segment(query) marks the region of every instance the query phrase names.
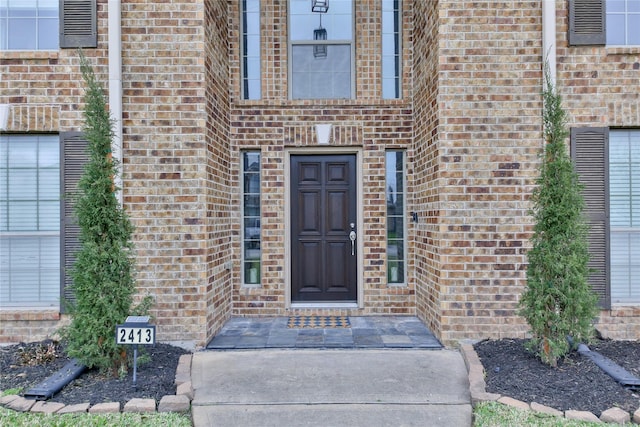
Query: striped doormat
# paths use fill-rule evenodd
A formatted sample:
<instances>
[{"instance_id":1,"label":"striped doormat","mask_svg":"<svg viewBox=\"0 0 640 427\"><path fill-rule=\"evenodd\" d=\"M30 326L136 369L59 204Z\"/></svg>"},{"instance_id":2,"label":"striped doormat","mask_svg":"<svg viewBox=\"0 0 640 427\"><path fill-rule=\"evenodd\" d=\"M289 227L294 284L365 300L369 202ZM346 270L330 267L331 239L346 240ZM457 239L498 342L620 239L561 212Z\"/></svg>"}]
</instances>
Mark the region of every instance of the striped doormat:
<instances>
[{"instance_id":1,"label":"striped doormat","mask_svg":"<svg viewBox=\"0 0 640 427\"><path fill-rule=\"evenodd\" d=\"M350 321L348 316L289 316L287 328L347 328L351 327Z\"/></svg>"}]
</instances>

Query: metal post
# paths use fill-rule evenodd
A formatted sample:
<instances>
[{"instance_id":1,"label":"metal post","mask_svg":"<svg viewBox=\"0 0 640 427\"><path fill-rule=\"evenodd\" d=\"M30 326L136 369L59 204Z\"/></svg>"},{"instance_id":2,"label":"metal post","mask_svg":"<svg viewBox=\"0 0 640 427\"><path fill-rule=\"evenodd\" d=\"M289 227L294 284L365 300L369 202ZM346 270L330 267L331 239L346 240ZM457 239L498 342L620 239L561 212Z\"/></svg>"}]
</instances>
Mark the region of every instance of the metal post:
<instances>
[{"instance_id":1,"label":"metal post","mask_svg":"<svg viewBox=\"0 0 640 427\"><path fill-rule=\"evenodd\" d=\"M133 389L137 391L137 356L138 344L134 345L134 351L133 370Z\"/></svg>"}]
</instances>

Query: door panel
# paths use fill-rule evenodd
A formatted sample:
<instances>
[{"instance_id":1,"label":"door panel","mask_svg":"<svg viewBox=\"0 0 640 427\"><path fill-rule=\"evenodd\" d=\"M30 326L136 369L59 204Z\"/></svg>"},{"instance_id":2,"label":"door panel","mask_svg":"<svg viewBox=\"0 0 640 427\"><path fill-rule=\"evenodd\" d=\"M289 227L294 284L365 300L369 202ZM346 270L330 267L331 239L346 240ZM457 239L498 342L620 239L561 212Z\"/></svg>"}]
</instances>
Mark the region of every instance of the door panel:
<instances>
[{"instance_id":1,"label":"door panel","mask_svg":"<svg viewBox=\"0 0 640 427\"><path fill-rule=\"evenodd\" d=\"M351 301L355 302L357 298L357 260L356 245L352 246L349 233L356 230L350 226L357 223L356 162L355 155L291 155L291 197L292 295L292 302Z\"/></svg>"}]
</instances>

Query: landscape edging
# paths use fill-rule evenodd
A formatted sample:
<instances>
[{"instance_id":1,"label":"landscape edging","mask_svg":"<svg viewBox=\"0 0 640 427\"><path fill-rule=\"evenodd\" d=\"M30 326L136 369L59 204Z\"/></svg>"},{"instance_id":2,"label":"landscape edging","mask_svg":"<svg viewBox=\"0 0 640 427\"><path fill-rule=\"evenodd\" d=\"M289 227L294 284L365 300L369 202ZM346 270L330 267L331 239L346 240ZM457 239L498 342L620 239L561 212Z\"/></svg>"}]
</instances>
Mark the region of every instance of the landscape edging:
<instances>
[{"instance_id":1,"label":"landscape edging","mask_svg":"<svg viewBox=\"0 0 640 427\"><path fill-rule=\"evenodd\" d=\"M145 409L141 410L130 409L124 410L131 401L139 402L141 398L136 398L132 399L123 406L118 403L118 410L116 410L112 402L107 402L108 409L97 411L103 413L132 412L146 413L155 412L187 412L190 410L193 393L190 376L193 353L190 353L180 356L175 375L176 394L163 396L161 400L155 404L155 411ZM100 403L92 406L87 403L85 404L65 405L61 406L53 404L58 402L37 401L32 399L27 399L18 395L7 395L0 398L0 406L20 412L48 413L52 414L61 413L83 413L92 412L91 409L99 405L105 406L105 403ZM164 399L175 396L186 396L186 402L176 402L175 399ZM65 411L65 409L73 406L77 407L78 411ZM48 405L50 410L46 409Z\"/></svg>"},{"instance_id":2,"label":"landscape edging","mask_svg":"<svg viewBox=\"0 0 640 427\"><path fill-rule=\"evenodd\" d=\"M599 419L595 414L588 411L567 411L563 412L550 407L533 402L529 403L498 394L486 392L485 372L482 364L472 344L468 343L460 343L460 350L467 369L470 388L471 402L474 407L480 402L493 401L520 409L523 409L569 419L588 421L596 421L613 422L607 418L606 412L613 411L619 408L612 408L602 413ZM640 408L633 413L633 419L627 412L627 419L619 422L620 424L632 422L640 424Z\"/></svg>"}]
</instances>

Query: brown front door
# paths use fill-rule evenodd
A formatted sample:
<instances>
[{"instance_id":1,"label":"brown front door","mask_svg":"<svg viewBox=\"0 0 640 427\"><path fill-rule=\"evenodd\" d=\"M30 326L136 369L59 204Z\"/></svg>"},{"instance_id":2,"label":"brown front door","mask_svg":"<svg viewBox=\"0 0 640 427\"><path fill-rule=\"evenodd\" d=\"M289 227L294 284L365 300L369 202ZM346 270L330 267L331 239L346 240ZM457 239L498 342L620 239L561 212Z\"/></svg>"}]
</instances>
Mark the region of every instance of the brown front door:
<instances>
[{"instance_id":1,"label":"brown front door","mask_svg":"<svg viewBox=\"0 0 640 427\"><path fill-rule=\"evenodd\" d=\"M291 194L292 302L355 302L357 298L357 239L357 231L356 156L351 154L344 155L291 155Z\"/></svg>"}]
</instances>

